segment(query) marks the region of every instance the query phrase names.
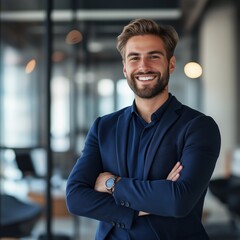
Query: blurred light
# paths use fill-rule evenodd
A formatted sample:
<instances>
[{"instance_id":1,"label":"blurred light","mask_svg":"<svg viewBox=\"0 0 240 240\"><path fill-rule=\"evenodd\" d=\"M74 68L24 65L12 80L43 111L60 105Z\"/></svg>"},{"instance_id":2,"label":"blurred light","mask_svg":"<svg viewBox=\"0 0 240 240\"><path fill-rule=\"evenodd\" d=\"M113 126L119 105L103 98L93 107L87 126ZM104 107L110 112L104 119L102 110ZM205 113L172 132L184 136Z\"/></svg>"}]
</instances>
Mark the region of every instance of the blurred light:
<instances>
[{"instance_id":1,"label":"blurred light","mask_svg":"<svg viewBox=\"0 0 240 240\"><path fill-rule=\"evenodd\" d=\"M16 161L14 160L16 156L14 151L11 149L6 149L4 152L3 156L6 161L9 162Z\"/></svg>"},{"instance_id":2,"label":"blurred light","mask_svg":"<svg viewBox=\"0 0 240 240\"><path fill-rule=\"evenodd\" d=\"M184 68L184 71L187 77L192 78L197 78L201 76L202 74L202 69L201 65L195 62L190 62L186 64Z\"/></svg>"},{"instance_id":3,"label":"blurred light","mask_svg":"<svg viewBox=\"0 0 240 240\"><path fill-rule=\"evenodd\" d=\"M130 105L132 105L134 97L134 93L133 92L129 86L127 80L128 79L121 79L117 81L117 87L116 85L117 95L117 109L120 109Z\"/></svg>"},{"instance_id":4,"label":"blurred light","mask_svg":"<svg viewBox=\"0 0 240 240\"><path fill-rule=\"evenodd\" d=\"M112 96L114 92L114 85L112 80L110 79L101 79L98 83L98 91L99 95L104 97L108 96Z\"/></svg>"},{"instance_id":5,"label":"blurred light","mask_svg":"<svg viewBox=\"0 0 240 240\"><path fill-rule=\"evenodd\" d=\"M16 50L10 47L6 47L4 50L5 54L3 54L4 60L5 63L11 65L15 65L20 64L22 59L21 58Z\"/></svg>"},{"instance_id":6,"label":"blurred light","mask_svg":"<svg viewBox=\"0 0 240 240\"><path fill-rule=\"evenodd\" d=\"M101 52L103 49L103 45L101 43L97 42L89 42L88 47L89 51L91 52L98 53L96 52Z\"/></svg>"},{"instance_id":7,"label":"blurred light","mask_svg":"<svg viewBox=\"0 0 240 240\"><path fill-rule=\"evenodd\" d=\"M29 61L26 66L25 71L28 75L29 74L35 69L36 65L36 61L37 60L33 59Z\"/></svg>"},{"instance_id":8,"label":"blurred light","mask_svg":"<svg viewBox=\"0 0 240 240\"><path fill-rule=\"evenodd\" d=\"M132 92L128 84L126 79L120 79L117 84L117 93L118 95L122 95L126 94L127 95L131 93L132 93Z\"/></svg>"},{"instance_id":9,"label":"blurred light","mask_svg":"<svg viewBox=\"0 0 240 240\"><path fill-rule=\"evenodd\" d=\"M81 35L80 31L76 30L71 30L73 31L70 31L67 35L65 40L67 44L71 45L76 44L82 41L82 33Z\"/></svg>"},{"instance_id":10,"label":"blurred light","mask_svg":"<svg viewBox=\"0 0 240 240\"><path fill-rule=\"evenodd\" d=\"M53 62L60 62L64 60L65 56L65 54L64 53L60 51L57 51L53 53L52 58Z\"/></svg>"},{"instance_id":11,"label":"blurred light","mask_svg":"<svg viewBox=\"0 0 240 240\"><path fill-rule=\"evenodd\" d=\"M98 21L105 20L129 20L137 18L146 18L168 20L180 19L182 16L182 10L178 8L176 9L173 8L169 9L155 9L138 9L130 10L132 9L122 11L121 9L118 10L114 9L102 10L98 9L82 10L76 10L76 20L94 20ZM26 21L30 22L35 21L44 21L46 17L46 14L44 10L40 10L36 11L2 11L0 16L0 20L5 22ZM53 21L64 22L68 21L68 22L72 21L73 10L64 9L66 10L53 10L51 16Z\"/></svg>"}]
</instances>

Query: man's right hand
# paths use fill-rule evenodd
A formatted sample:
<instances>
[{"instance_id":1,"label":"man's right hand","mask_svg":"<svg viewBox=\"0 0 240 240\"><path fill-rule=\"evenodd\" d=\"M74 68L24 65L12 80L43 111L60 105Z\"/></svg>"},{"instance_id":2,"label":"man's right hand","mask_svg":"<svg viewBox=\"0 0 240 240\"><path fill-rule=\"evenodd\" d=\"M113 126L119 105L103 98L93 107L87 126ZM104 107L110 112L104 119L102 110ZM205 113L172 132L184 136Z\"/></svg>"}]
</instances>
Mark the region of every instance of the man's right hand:
<instances>
[{"instance_id":1,"label":"man's right hand","mask_svg":"<svg viewBox=\"0 0 240 240\"><path fill-rule=\"evenodd\" d=\"M182 171L183 167L180 162L177 162L170 173L169 174L167 178L167 180L176 181L178 180L180 176L180 172Z\"/></svg>"}]
</instances>

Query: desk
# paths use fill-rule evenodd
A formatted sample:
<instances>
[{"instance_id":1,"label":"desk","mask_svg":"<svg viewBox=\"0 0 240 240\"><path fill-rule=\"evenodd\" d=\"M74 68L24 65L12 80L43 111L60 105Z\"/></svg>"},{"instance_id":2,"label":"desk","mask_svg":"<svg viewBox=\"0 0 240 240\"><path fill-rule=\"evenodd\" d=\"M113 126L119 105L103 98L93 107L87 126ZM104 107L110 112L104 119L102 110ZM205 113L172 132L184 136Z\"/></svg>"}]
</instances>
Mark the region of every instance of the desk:
<instances>
[{"instance_id":1,"label":"desk","mask_svg":"<svg viewBox=\"0 0 240 240\"><path fill-rule=\"evenodd\" d=\"M0 192L4 194L15 196L16 198L20 199L25 202L34 202L42 205L44 209L47 208L46 197L46 183L45 179L26 178L18 180L5 179L1 179L0 186ZM66 180L60 179L57 184L54 185L51 190L52 204L52 221L58 220L62 221L66 221L71 220L75 224L76 220L72 215L68 213L66 206L65 200L65 196ZM31 233L35 236L40 234L46 231L45 226L45 221L46 221L44 213L46 211L42 211L38 216L40 221L39 220L40 225L36 225L36 226ZM69 231L68 229L66 230L64 228L58 229L58 226L55 226L56 229L54 233L62 234L61 237L67 231ZM74 225L72 230L74 235L78 234L79 229L79 223L78 228L74 228ZM8 208L9 206L6 201L3 205L1 200L1 207ZM20 229L27 229L26 224ZM20 208L18 208L13 212L17 213ZM72 234L72 232L68 232L67 235ZM8 238L6 240L14 240ZM9 236L16 236L14 235L6 235ZM0 239L2 239L1 234L0 235ZM2 237L6 237L3 234ZM75 239L79 239L77 236Z\"/></svg>"},{"instance_id":2,"label":"desk","mask_svg":"<svg viewBox=\"0 0 240 240\"><path fill-rule=\"evenodd\" d=\"M61 218L62 217L70 217L70 215L68 211L66 206L65 195L66 182L65 180L61 180L60 184L56 187L52 187L51 193L52 199L52 209L53 217ZM46 184L44 179L35 179L31 181L30 180L29 185L28 198L35 202L36 202L44 206L46 205L46 188L45 184Z\"/></svg>"},{"instance_id":3,"label":"desk","mask_svg":"<svg viewBox=\"0 0 240 240\"><path fill-rule=\"evenodd\" d=\"M67 209L65 199L65 194L58 194L56 195L52 194L52 211L53 217L59 218L64 217L70 217L70 215ZM29 190L28 196L31 200L38 203L43 206L45 206L45 193L30 191Z\"/></svg>"},{"instance_id":4,"label":"desk","mask_svg":"<svg viewBox=\"0 0 240 240\"><path fill-rule=\"evenodd\" d=\"M15 181L9 180L3 180L1 183L1 192L11 195L13 195L23 200L30 200L40 204L40 205L44 206L46 205L45 201L46 195L46 183L44 179L38 179L30 178L28 179ZM70 217L70 215L67 209L65 199L65 192L66 182L65 180L61 180L61 184L57 187L53 187L52 190L52 205L53 217Z\"/></svg>"}]
</instances>

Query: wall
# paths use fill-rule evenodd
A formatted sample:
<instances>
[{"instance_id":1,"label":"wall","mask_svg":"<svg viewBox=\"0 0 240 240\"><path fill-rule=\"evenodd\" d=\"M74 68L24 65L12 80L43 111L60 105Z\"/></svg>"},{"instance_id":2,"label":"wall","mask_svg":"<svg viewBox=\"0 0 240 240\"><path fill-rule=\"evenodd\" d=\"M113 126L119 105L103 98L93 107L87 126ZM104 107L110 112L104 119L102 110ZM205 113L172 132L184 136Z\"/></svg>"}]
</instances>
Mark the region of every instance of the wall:
<instances>
[{"instance_id":1,"label":"wall","mask_svg":"<svg viewBox=\"0 0 240 240\"><path fill-rule=\"evenodd\" d=\"M215 176L224 174L225 162L225 156L228 150L235 148L237 139L236 135L237 131L237 95L235 90L237 86L237 65L236 61L237 57L237 19L237 13L236 9L231 1L215 1L215 4L210 6L208 10L207 10L200 27L200 60L203 66L204 74L203 72L202 93L203 101L202 103L203 111L214 118L219 125L222 137L222 145L221 152L214 174Z\"/></svg>"}]
</instances>

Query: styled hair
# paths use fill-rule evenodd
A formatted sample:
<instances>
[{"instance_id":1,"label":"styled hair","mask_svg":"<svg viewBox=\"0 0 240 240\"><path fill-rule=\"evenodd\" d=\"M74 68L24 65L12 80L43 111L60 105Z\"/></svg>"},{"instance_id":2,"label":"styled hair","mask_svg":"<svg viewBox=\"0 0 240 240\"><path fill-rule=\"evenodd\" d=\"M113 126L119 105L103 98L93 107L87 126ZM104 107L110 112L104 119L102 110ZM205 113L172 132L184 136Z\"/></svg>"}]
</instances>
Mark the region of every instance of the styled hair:
<instances>
[{"instance_id":1,"label":"styled hair","mask_svg":"<svg viewBox=\"0 0 240 240\"><path fill-rule=\"evenodd\" d=\"M157 36L162 39L163 42L167 53L168 60L173 56L175 48L179 39L178 35L176 31L172 26L164 25L160 25L155 22L155 21L148 19L138 19L131 21L129 24L124 27L122 32L117 38L117 48L121 55L124 60L125 54L125 47L128 41L131 37L143 35L153 35Z\"/></svg>"}]
</instances>

